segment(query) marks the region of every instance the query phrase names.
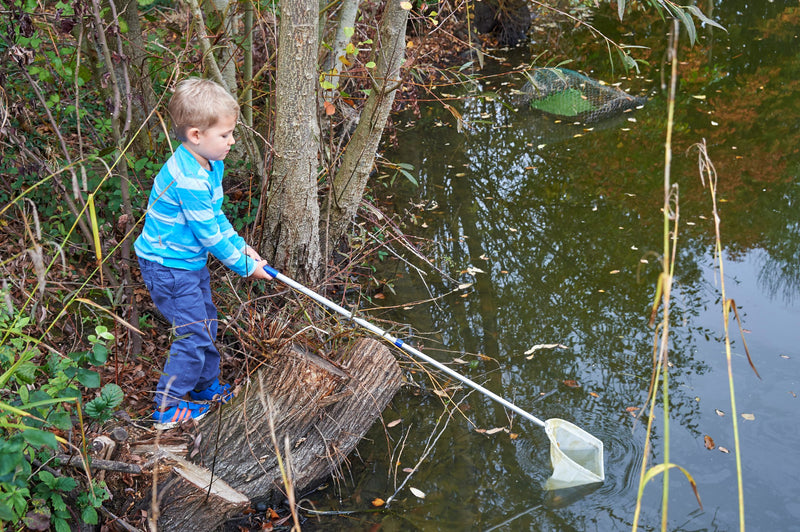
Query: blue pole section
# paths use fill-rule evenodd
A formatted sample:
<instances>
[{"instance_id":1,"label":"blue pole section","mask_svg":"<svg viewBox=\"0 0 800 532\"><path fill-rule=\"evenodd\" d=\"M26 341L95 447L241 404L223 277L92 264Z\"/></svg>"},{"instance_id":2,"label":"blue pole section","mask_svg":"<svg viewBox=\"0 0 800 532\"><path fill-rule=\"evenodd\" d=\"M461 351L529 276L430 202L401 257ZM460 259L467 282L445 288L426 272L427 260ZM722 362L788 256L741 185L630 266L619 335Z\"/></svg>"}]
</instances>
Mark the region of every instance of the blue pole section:
<instances>
[{"instance_id":1,"label":"blue pole section","mask_svg":"<svg viewBox=\"0 0 800 532\"><path fill-rule=\"evenodd\" d=\"M546 423L519 407L455 371L388 333L388 332L361 318L353 315L353 313L330 300L295 281L269 266L263 268L268 274L284 284L304 294L326 307L349 319L364 328L410 354L434 366L438 369L520 415L544 428Z\"/></svg>"}]
</instances>

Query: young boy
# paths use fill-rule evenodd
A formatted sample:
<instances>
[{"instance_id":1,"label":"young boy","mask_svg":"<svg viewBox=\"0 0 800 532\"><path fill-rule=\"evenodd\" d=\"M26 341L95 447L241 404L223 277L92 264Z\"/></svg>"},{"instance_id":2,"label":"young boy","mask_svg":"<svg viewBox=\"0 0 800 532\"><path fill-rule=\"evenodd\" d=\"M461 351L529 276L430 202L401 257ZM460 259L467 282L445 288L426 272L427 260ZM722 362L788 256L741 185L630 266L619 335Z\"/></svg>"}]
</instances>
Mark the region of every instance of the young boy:
<instances>
[{"instance_id":1,"label":"young boy","mask_svg":"<svg viewBox=\"0 0 800 532\"><path fill-rule=\"evenodd\" d=\"M206 266L208 254L212 254L237 274L254 279L271 279L264 269L266 263L235 231L221 209L223 198L222 180L224 159L234 143L233 133L238 119L239 107L236 101L224 88L210 80L189 78L178 84L169 104L174 133L181 144L156 176L150 194L144 227L134 246L144 281L157 308L172 325L174 337L155 395L156 406L153 416L157 428L170 428L185 420L202 418L209 410L211 401L226 402L231 398L230 385L219 383L220 355L214 344L217 331L217 311L212 301L209 272ZM187 392L191 400L183 399Z\"/></svg>"}]
</instances>

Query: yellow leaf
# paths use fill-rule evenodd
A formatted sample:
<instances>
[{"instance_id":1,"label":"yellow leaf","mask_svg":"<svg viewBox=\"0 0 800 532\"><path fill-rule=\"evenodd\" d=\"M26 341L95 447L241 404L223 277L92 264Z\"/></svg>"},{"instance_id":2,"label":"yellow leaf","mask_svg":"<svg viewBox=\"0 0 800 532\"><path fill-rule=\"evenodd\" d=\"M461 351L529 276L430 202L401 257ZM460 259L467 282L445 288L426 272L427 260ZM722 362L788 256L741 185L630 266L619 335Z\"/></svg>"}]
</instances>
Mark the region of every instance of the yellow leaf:
<instances>
[{"instance_id":1,"label":"yellow leaf","mask_svg":"<svg viewBox=\"0 0 800 532\"><path fill-rule=\"evenodd\" d=\"M407 1L403 1L400 5L402 9L403 9L408 11L412 9L412 5L411 2Z\"/></svg>"},{"instance_id":2,"label":"yellow leaf","mask_svg":"<svg viewBox=\"0 0 800 532\"><path fill-rule=\"evenodd\" d=\"M747 420L751 421L755 419L755 417L753 414L747 413L743 413L742 416L745 420Z\"/></svg>"},{"instance_id":3,"label":"yellow leaf","mask_svg":"<svg viewBox=\"0 0 800 532\"><path fill-rule=\"evenodd\" d=\"M372 501L372 505L376 507L380 507L384 505L385 503L386 502L382 499L380 498L376 498Z\"/></svg>"}]
</instances>

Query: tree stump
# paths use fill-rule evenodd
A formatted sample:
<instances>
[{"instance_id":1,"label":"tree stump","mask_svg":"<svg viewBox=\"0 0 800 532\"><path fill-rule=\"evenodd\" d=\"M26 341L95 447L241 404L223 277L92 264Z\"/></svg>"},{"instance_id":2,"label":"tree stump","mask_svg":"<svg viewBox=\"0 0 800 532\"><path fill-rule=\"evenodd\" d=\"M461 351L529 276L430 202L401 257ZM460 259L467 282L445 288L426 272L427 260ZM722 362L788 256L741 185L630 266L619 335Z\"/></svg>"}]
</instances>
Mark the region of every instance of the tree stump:
<instances>
[{"instance_id":1,"label":"tree stump","mask_svg":"<svg viewBox=\"0 0 800 532\"><path fill-rule=\"evenodd\" d=\"M284 498L285 487L275 450L275 440L295 491L303 491L331 475L339 473L342 462L354 448L400 387L402 376L396 360L386 345L374 339L360 339L349 348L326 359L295 345L284 348L266 362L230 403L216 408L200 422L199 459L212 477L224 481L225 486L249 499ZM174 472L158 489L170 491L163 496L160 506L159 528L174 530L214 530L241 507L235 495L230 503L214 502L212 509L198 510L198 504L185 505L181 500L203 501L210 479L199 487L201 499L197 499L198 488L184 480L174 481Z\"/></svg>"}]
</instances>

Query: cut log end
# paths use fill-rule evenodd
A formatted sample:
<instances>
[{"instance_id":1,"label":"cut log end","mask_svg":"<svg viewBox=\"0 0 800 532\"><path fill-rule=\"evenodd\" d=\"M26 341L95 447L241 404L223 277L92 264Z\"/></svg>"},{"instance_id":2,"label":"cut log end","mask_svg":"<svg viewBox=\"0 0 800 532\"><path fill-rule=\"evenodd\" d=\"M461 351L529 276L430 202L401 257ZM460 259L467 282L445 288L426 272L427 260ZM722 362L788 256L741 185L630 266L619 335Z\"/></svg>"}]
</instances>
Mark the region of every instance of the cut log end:
<instances>
[{"instance_id":1,"label":"cut log end","mask_svg":"<svg viewBox=\"0 0 800 532\"><path fill-rule=\"evenodd\" d=\"M211 530L220 526L230 516L246 507L250 499L271 499L285 489L273 442L277 442L284 465L288 465L294 490L303 491L339 471L341 464L380 415L401 385L402 375L396 360L386 345L373 339L360 339L328 360L296 346L284 348L255 374L232 402L215 410L200 422L199 457L204 464L214 464L214 481L206 468L175 457L178 466L160 486L159 526L164 529L198 529ZM187 499L192 510L187 512Z\"/></svg>"}]
</instances>

